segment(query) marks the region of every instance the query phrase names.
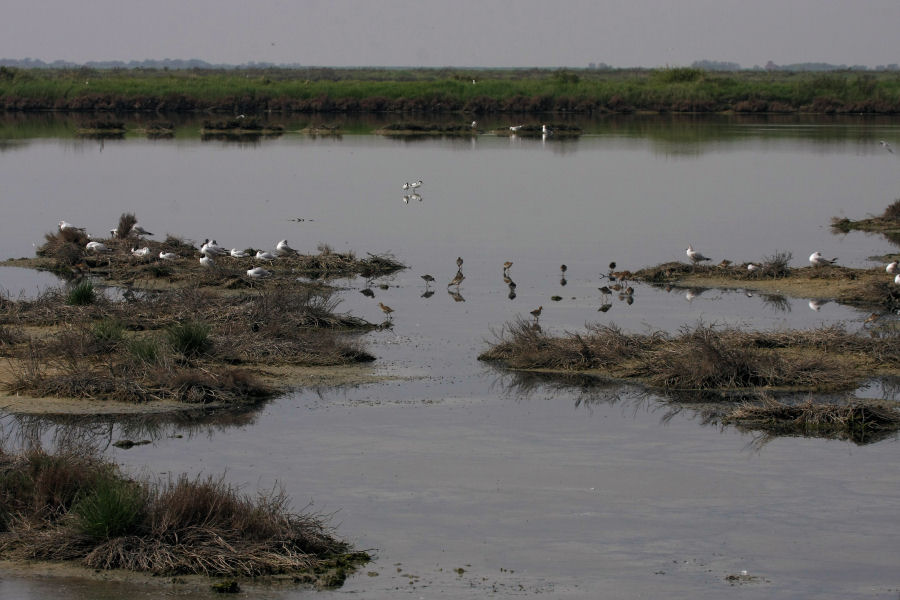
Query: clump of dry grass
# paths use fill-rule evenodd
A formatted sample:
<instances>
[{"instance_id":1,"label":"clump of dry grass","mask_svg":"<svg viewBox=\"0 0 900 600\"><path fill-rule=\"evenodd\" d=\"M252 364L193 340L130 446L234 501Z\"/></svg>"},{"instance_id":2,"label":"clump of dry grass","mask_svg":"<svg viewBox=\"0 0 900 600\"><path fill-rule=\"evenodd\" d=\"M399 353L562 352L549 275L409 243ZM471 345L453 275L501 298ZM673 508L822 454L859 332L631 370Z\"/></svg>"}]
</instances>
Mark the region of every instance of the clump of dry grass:
<instances>
[{"instance_id":1,"label":"clump of dry grass","mask_svg":"<svg viewBox=\"0 0 900 600\"><path fill-rule=\"evenodd\" d=\"M900 199L897 199L891 204L887 207L882 215L883 218L894 221L900 221Z\"/></svg>"},{"instance_id":2,"label":"clump of dry grass","mask_svg":"<svg viewBox=\"0 0 900 600\"><path fill-rule=\"evenodd\" d=\"M354 553L346 542L336 538L321 515L292 512L286 494L278 488L252 497L225 483L222 478L181 476L160 484L122 476L116 466L93 453L67 451L51 455L38 448L17 455L0 450L0 549L6 556L51 560L72 560L92 569L121 568L158 574L202 574L214 576L254 576L279 573L318 573L323 566L339 564L349 571L370 559L365 553Z\"/></svg>"},{"instance_id":3,"label":"clump of dry grass","mask_svg":"<svg viewBox=\"0 0 900 600\"><path fill-rule=\"evenodd\" d=\"M895 406L877 402L854 401L847 403L817 403L811 397L805 402L797 404L785 403L765 395L760 402L746 402L729 411L720 418L722 423L735 425L747 429L761 430L771 434L837 437L841 439L850 439L858 443L864 443L881 438L885 434L900 430L900 414Z\"/></svg>"},{"instance_id":4,"label":"clump of dry grass","mask_svg":"<svg viewBox=\"0 0 900 600\"><path fill-rule=\"evenodd\" d=\"M900 335L887 335L874 339L851 334L836 326L807 331L761 332L744 332L734 328L719 328L701 323L693 327L684 327L674 336L659 331L646 334L625 334L614 326L590 326L587 333L551 337L531 323L521 320L506 327L492 346L479 356L480 360L498 362L513 369L600 370L609 376L637 380L649 385L669 390L730 390L752 388L782 388L820 390L853 388L867 373L900 368Z\"/></svg>"},{"instance_id":5,"label":"clump of dry grass","mask_svg":"<svg viewBox=\"0 0 900 600\"><path fill-rule=\"evenodd\" d=\"M124 213L120 216L115 233L115 237L119 239L127 239L130 235L135 224L137 224L137 217L132 213Z\"/></svg>"}]
</instances>

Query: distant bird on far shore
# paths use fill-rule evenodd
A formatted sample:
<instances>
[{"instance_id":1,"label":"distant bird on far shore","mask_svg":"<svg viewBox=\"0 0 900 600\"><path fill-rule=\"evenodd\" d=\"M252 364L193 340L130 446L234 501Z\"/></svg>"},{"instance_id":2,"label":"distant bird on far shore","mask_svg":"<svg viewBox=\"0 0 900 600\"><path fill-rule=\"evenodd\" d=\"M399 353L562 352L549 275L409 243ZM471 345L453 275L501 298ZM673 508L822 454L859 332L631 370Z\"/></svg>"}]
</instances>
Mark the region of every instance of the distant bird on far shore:
<instances>
[{"instance_id":1,"label":"distant bird on far shore","mask_svg":"<svg viewBox=\"0 0 900 600\"><path fill-rule=\"evenodd\" d=\"M514 133L518 132L524 125L517 125L515 126L510 126L509 129L511 131Z\"/></svg>"},{"instance_id":2,"label":"distant bird on far shore","mask_svg":"<svg viewBox=\"0 0 900 600\"><path fill-rule=\"evenodd\" d=\"M752 272L756 271L760 268L758 265L751 263L750 262L747 266L747 271Z\"/></svg>"},{"instance_id":3,"label":"distant bird on far shore","mask_svg":"<svg viewBox=\"0 0 900 600\"><path fill-rule=\"evenodd\" d=\"M893 150L891 146L888 142L884 140L880 140L879 144L889 152L893 154Z\"/></svg>"},{"instance_id":4,"label":"distant bird on far shore","mask_svg":"<svg viewBox=\"0 0 900 600\"><path fill-rule=\"evenodd\" d=\"M835 264L837 258L832 259L828 259L824 258L821 252L817 251L809 256L809 261L812 266L816 267Z\"/></svg>"},{"instance_id":5,"label":"distant bird on far shore","mask_svg":"<svg viewBox=\"0 0 900 600\"><path fill-rule=\"evenodd\" d=\"M686 254L691 261L695 264L704 261L710 260L709 258L703 255L699 252L694 250L690 244L686 250Z\"/></svg>"},{"instance_id":6,"label":"distant bird on far shore","mask_svg":"<svg viewBox=\"0 0 900 600\"><path fill-rule=\"evenodd\" d=\"M386 316L389 321L392 318L391 313L395 312L392 308L380 302L379 301L379 306L382 311Z\"/></svg>"}]
</instances>

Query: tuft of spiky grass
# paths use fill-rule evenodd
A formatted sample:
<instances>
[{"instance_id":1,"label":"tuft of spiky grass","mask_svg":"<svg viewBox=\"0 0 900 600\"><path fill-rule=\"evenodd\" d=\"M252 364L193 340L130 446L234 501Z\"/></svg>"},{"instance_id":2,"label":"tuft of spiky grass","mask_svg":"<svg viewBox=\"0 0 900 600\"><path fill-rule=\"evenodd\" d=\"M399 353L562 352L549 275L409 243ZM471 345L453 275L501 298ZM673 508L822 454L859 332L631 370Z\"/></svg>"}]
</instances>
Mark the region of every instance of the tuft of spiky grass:
<instances>
[{"instance_id":1,"label":"tuft of spiky grass","mask_svg":"<svg viewBox=\"0 0 900 600\"><path fill-rule=\"evenodd\" d=\"M88 492L81 497L71 509L77 519L77 525L80 532L96 540L102 540L137 533L143 519L143 514L146 509L146 490L136 483L111 473L101 472L96 477Z\"/></svg>"},{"instance_id":2,"label":"tuft of spiky grass","mask_svg":"<svg viewBox=\"0 0 900 600\"><path fill-rule=\"evenodd\" d=\"M91 331L93 337L103 351L108 351L116 347L123 341L124 337L125 325L121 320L114 318L105 318L93 324Z\"/></svg>"},{"instance_id":3,"label":"tuft of spiky grass","mask_svg":"<svg viewBox=\"0 0 900 600\"><path fill-rule=\"evenodd\" d=\"M210 326L204 322L198 321L188 321L170 326L166 333L169 343L174 351L188 358L196 357L206 353L211 349L212 343L209 336L210 330Z\"/></svg>"},{"instance_id":4,"label":"tuft of spiky grass","mask_svg":"<svg viewBox=\"0 0 900 600\"><path fill-rule=\"evenodd\" d=\"M140 364L147 365L155 365L159 360L162 353L159 342L155 338L149 337L131 339L127 344L126 349L129 357Z\"/></svg>"},{"instance_id":5,"label":"tuft of spiky grass","mask_svg":"<svg viewBox=\"0 0 900 600\"><path fill-rule=\"evenodd\" d=\"M897 199L890 205L886 208L883 214L883 218L895 221L900 221L900 199Z\"/></svg>"},{"instance_id":6,"label":"tuft of spiky grass","mask_svg":"<svg viewBox=\"0 0 900 600\"><path fill-rule=\"evenodd\" d=\"M137 217L132 213L123 213L120 217L116 231L116 237L120 239L126 239L130 234L134 225L137 223Z\"/></svg>"},{"instance_id":7,"label":"tuft of spiky grass","mask_svg":"<svg viewBox=\"0 0 900 600\"><path fill-rule=\"evenodd\" d=\"M84 306L92 304L96 301L96 293L93 284L89 281L84 280L78 283L69 290L66 297L67 304L74 306Z\"/></svg>"}]
</instances>

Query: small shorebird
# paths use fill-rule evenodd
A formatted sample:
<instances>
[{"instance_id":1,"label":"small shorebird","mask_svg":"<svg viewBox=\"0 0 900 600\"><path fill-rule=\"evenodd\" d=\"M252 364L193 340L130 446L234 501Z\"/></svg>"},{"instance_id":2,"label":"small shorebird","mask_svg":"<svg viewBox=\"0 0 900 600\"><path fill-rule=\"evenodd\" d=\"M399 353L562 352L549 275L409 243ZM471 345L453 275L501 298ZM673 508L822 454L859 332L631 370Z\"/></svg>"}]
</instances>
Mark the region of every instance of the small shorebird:
<instances>
[{"instance_id":1,"label":"small shorebird","mask_svg":"<svg viewBox=\"0 0 900 600\"><path fill-rule=\"evenodd\" d=\"M559 267L561 271L564 275L567 270L567 265L563 264Z\"/></svg>"},{"instance_id":2,"label":"small shorebird","mask_svg":"<svg viewBox=\"0 0 900 600\"><path fill-rule=\"evenodd\" d=\"M230 252L230 256L234 258L246 258L248 255L245 251L239 250L235 248L232 248Z\"/></svg>"},{"instance_id":3,"label":"small shorebird","mask_svg":"<svg viewBox=\"0 0 900 600\"><path fill-rule=\"evenodd\" d=\"M454 285L458 287L465 278L460 269L452 280L448 283L448 287Z\"/></svg>"},{"instance_id":4,"label":"small shorebird","mask_svg":"<svg viewBox=\"0 0 900 600\"><path fill-rule=\"evenodd\" d=\"M458 265L458 268L462 268L461 267L463 263L463 259L460 257L459 256L456 260L456 264Z\"/></svg>"},{"instance_id":5,"label":"small shorebird","mask_svg":"<svg viewBox=\"0 0 900 600\"><path fill-rule=\"evenodd\" d=\"M530 314L535 318L535 322L537 322L538 321L543 309L542 305L537 308L537 309L530 311Z\"/></svg>"},{"instance_id":6,"label":"small shorebird","mask_svg":"<svg viewBox=\"0 0 900 600\"><path fill-rule=\"evenodd\" d=\"M382 311L386 316L389 321L392 318L391 313L395 311L390 307L380 302L379 301L379 306Z\"/></svg>"},{"instance_id":7,"label":"small shorebird","mask_svg":"<svg viewBox=\"0 0 900 600\"><path fill-rule=\"evenodd\" d=\"M276 252L279 256L291 254L295 255L299 253L294 249L289 246L286 239L278 242L275 247Z\"/></svg>"},{"instance_id":8,"label":"small shorebird","mask_svg":"<svg viewBox=\"0 0 900 600\"><path fill-rule=\"evenodd\" d=\"M612 291L608 286L604 286L597 289L605 296L609 296L612 292Z\"/></svg>"},{"instance_id":9,"label":"small shorebird","mask_svg":"<svg viewBox=\"0 0 900 600\"><path fill-rule=\"evenodd\" d=\"M106 245L100 242L94 241L89 241L85 247L87 251L94 252L103 252L107 250Z\"/></svg>"},{"instance_id":10,"label":"small shorebird","mask_svg":"<svg viewBox=\"0 0 900 600\"><path fill-rule=\"evenodd\" d=\"M838 258L830 259L825 259L821 253L822 252L817 251L809 256L809 261L811 265L816 267L821 266L834 264Z\"/></svg>"},{"instance_id":11,"label":"small shorebird","mask_svg":"<svg viewBox=\"0 0 900 600\"><path fill-rule=\"evenodd\" d=\"M704 261L710 260L709 258L703 255L699 252L694 250L690 244L686 250L686 254L691 261L695 264Z\"/></svg>"},{"instance_id":12,"label":"small shorebird","mask_svg":"<svg viewBox=\"0 0 900 600\"><path fill-rule=\"evenodd\" d=\"M425 282L426 283L426 287L435 280L433 276L429 274L425 274L420 276Z\"/></svg>"},{"instance_id":13,"label":"small shorebird","mask_svg":"<svg viewBox=\"0 0 900 600\"><path fill-rule=\"evenodd\" d=\"M199 260L202 267L208 268L212 268L215 264L212 258L204 254Z\"/></svg>"},{"instance_id":14,"label":"small shorebird","mask_svg":"<svg viewBox=\"0 0 900 600\"><path fill-rule=\"evenodd\" d=\"M159 258L162 260L174 260L178 258L178 255L174 253L170 252L165 252L161 251L159 254Z\"/></svg>"},{"instance_id":15,"label":"small shorebird","mask_svg":"<svg viewBox=\"0 0 900 600\"><path fill-rule=\"evenodd\" d=\"M247 270L247 275L252 278L257 279L267 277L271 275L271 272L261 267L255 267Z\"/></svg>"},{"instance_id":16,"label":"small shorebird","mask_svg":"<svg viewBox=\"0 0 900 600\"><path fill-rule=\"evenodd\" d=\"M897 273L898 265L898 261L893 261L886 266L885 269L887 273L892 274Z\"/></svg>"},{"instance_id":17,"label":"small shorebird","mask_svg":"<svg viewBox=\"0 0 900 600\"><path fill-rule=\"evenodd\" d=\"M506 272L513 264L514 263L510 261L506 261L503 265L503 271Z\"/></svg>"},{"instance_id":18,"label":"small shorebird","mask_svg":"<svg viewBox=\"0 0 900 600\"><path fill-rule=\"evenodd\" d=\"M255 258L258 260L272 261L275 260L276 256L269 252L260 250L256 252Z\"/></svg>"},{"instance_id":19,"label":"small shorebird","mask_svg":"<svg viewBox=\"0 0 900 600\"><path fill-rule=\"evenodd\" d=\"M149 256L150 252L149 247L144 247L139 249L133 247L131 250L132 255L139 258L145 258Z\"/></svg>"}]
</instances>

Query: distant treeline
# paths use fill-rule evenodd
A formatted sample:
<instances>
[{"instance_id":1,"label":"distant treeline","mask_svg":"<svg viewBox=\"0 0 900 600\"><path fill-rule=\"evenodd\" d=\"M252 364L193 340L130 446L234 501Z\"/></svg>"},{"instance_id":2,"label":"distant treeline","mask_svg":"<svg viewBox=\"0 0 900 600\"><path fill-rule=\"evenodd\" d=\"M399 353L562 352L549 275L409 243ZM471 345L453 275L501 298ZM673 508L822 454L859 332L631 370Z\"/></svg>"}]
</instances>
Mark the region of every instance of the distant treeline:
<instances>
[{"instance_id":1,"label":"distant treeline","mask_svg":"<svg viewBox=\"0 0 900 600\"><path fill-rule=\"evenodd\" d=\"M22 69L0 66L0 109L11 111L217 112L221 113L302 112L469 112L479 114L503 112L533 113L562 112L593 114L645 111L664 112L757 112L860 113L900 114L900 73L892 71L791 72L778 70L725 72L689 67L648 70L492 69L269 68L228 70L204 69L175 70L141 69Z\"/></svg>"}]
</instances>

